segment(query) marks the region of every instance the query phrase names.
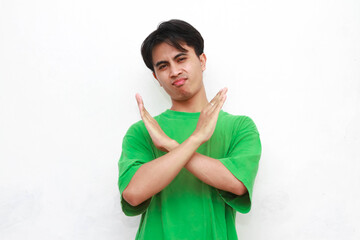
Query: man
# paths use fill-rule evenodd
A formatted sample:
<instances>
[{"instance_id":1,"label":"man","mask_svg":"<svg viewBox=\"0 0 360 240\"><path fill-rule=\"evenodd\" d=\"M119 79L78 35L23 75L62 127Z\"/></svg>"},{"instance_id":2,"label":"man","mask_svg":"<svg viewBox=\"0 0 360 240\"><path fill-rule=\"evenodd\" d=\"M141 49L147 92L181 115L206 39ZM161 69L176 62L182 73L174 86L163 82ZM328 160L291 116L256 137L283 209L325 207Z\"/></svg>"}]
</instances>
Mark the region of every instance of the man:
<instances>
[{"instance_id":1,"label":"man","mask_svg":"<svg viewBox=\"0 0 360 240\"><path fill-rule=\"evenodd\" d=\"M221 110L226 98L227 88L221 89L209 103L207 99L203 82L203 72L206 67L206 57L203 51L203 39L198 31L185 21L171 20L160 24L158 28L144 40L141 51L145 63L159 83L170 96L172 103L172 107L154 118L146 111L141 95L135 94L142 120L132 125L124 136L122 153L119 162L119 186L122 209L127 216L142 215L136 239L205 239L237 239L235 224L236 211L246 213L250 210L253 185L257 171L261 152L261 145L258 132L254 123L249 117L232 115Z\"/></svg>"}]
</instances>

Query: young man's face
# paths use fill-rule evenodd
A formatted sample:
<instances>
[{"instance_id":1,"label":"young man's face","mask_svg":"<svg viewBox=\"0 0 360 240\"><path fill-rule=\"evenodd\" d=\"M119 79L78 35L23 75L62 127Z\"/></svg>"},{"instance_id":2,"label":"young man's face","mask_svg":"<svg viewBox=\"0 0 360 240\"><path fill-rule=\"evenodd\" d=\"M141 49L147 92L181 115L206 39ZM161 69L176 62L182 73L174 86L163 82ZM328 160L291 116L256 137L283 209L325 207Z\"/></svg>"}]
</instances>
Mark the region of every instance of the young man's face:
<instances>
[{"instance_id":1,"label":"young man's face","mask_svg":"<svg viewBox=\"0 0 360 240\"><path fill-rule=\"evenodd\" d=\"M193 48L182 43L182 47L187 50L187 52L183 52L166 43L160 43L153 48L152 55L154 67L154 76L160 84L173 100L178 100L182 101L190 99L204 87L202 81L203 72L206 66L206 58L205 54L201 54L198 58Z\"/></svg>"}]
</instances>

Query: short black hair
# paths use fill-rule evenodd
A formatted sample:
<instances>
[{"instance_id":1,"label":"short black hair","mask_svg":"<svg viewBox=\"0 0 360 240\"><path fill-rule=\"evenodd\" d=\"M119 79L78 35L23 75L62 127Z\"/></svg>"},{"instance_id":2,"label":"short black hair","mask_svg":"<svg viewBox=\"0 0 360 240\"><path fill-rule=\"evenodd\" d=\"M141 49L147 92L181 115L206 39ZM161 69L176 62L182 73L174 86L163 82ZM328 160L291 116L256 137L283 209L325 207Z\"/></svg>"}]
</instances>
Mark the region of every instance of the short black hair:
<instances>
[{"instance_id":1,"label":"short black hair","mask_svg":"<svg viewBox=\"0 0 360 240\"><path fill-rule=\"evenodd\" d=\"M141 48L141 53L144 61L147 67L154 72L152 53L153 48L160 43L165 42L172 46L181 51L187 51L181 45L181 43L186 43L187 46L193 47L195 52L198 57L203 53L204 45L204 41L201 35L193 26L186 22L181 20L173 19L168 21L160 23L157 29L150 34L143 42Z\"/></svg>"}]
</instances>

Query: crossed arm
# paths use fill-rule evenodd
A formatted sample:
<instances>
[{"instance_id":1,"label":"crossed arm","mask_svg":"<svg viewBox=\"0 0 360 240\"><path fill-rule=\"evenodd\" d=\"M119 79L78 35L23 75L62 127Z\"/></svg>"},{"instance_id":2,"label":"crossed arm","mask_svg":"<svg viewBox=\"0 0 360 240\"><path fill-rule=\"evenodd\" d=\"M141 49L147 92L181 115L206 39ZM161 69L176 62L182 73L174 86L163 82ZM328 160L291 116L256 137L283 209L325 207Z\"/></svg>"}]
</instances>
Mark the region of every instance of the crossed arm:
<instances>
[{"instance_id":1,"label":"crossed arm","mask_svg":"<svg viewBox=\"0 0 360 240\"><path fill-rule=\"evenodd\" d=\"M246 187L220 162L216 159L205 156L196 152L199 146L208 140L212 135L214 131L220 110L225 102L227 89L222 89L201 112L196 129L190 137L181 144L170 138L164 133L156 121L146 110L140 95L136 96L141 116L155 146L159 149L168 153L160 157L142 165L136 172L122 194L124 199L133 206L137 206L163 189L174 179L183 167L190 171L191 173L205 183L219 189L231 192L237 195L244 195L247 191Z\"/></svg>"}]
</instances>

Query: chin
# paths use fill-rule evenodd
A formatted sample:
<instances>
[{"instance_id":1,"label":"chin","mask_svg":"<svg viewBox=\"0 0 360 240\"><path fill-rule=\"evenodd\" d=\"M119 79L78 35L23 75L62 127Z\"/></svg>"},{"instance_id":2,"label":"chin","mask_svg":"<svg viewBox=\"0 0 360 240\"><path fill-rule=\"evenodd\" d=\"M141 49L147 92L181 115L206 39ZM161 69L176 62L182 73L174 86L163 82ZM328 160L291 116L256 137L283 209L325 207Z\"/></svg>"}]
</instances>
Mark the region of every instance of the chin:
<instances>
[{"instance_id":1,"label":"chin","mask_svg":"<svg viewBox=\"0 0 360 240\"><path fill-rule=\"evenodd\" d=\"M190 99L190 98L194 95L189 92L182 92L173 97L174 100L181 101L185 101Z\"/></svg>"}]
</instances>

